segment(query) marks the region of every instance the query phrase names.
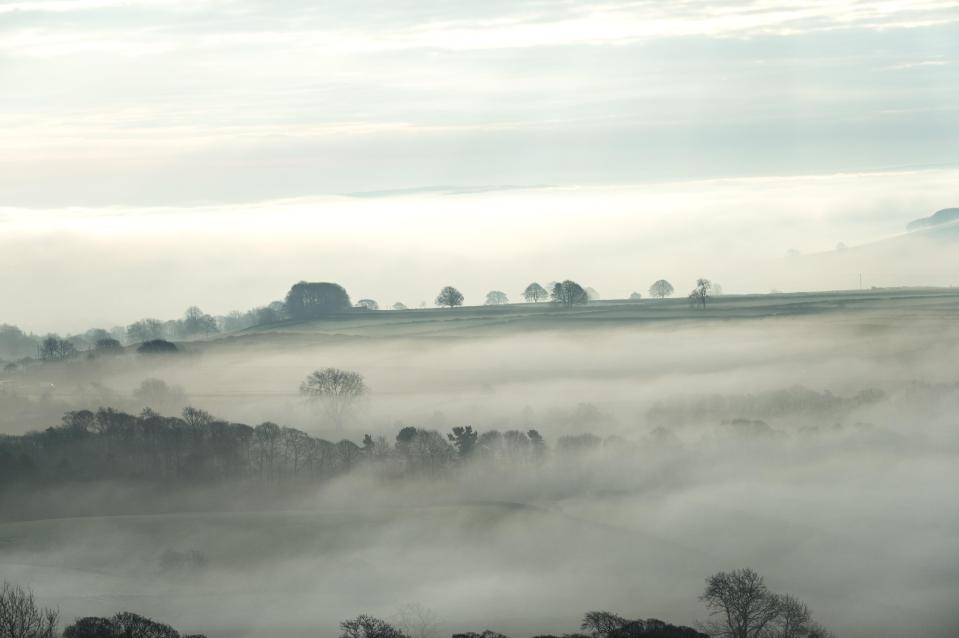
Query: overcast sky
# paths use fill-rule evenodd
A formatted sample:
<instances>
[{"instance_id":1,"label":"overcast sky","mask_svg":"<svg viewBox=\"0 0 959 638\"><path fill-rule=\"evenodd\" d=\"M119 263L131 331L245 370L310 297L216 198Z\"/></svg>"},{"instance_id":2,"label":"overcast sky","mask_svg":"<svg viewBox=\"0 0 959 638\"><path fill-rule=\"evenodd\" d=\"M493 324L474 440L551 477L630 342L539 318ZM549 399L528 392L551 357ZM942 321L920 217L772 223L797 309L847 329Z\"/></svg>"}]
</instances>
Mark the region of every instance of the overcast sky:
<instances>
[{"instance_id":1,"label":"overcast sky","mask_svg":"<svg viewBox=\"0 0 959 638\"><path fill-rule=\"evenodd\" d=\"M512 225L561 225L563 241L577 244L568 271L589 270L625 235L641 253L643 237L673 233L674 220L706 215L724 237L755 230L755 220L781 214L799 229L758 242L778 255L792 246L804 251L886 237L908 220L958 203L953 171L959 164L959 6L953 0L883 1L630 2L362 0L315 2L276 0L0 0L0 243L20 282L0 284L0 292L13 306L0 319L50 328L75 324L39 306L26 283L66 269L89 282L103 275L91 262L112 260L129 299L116 313L179 314L183 301L240 307L255 305L269 275L246 287L227 275L244 273L241 254L219 254L203 267L228 273L175 286L163 306L148 292L181 269L177 243L152 241L196 217L208 232L226 232L276 256L273 271L287 279L304 264L282 255L314 251L311 270L293 279L326 279L350 275L334 254L356 255L355 234L364 234L363 264L381 277L355 274L371 294L431 298L436 282L418 279L457 253L457 237L469 237L475 224L490 226L484 238L504 273L532 270L513 249ZM451 274L476 279L477 292L507 284L481 281L476 271L489 268L473 245ZM169 263L169 269L142 268L132 282L123 278L123 258ZM592 284L625 294L639 285L611 273ZM549 231L522 237L535 253L548 252ZM608 236L597 240L589 217L602 213ZM783 193L795 194L800 175L802 201L782 202ZM492 204L502 216L500 228L486 220ZM307 239L298 231L306 218L315 232ZM352 224L348 240L336 241L343 226ZM139 246L131 257L118 244Z\"/></svg>"}]
</instances>

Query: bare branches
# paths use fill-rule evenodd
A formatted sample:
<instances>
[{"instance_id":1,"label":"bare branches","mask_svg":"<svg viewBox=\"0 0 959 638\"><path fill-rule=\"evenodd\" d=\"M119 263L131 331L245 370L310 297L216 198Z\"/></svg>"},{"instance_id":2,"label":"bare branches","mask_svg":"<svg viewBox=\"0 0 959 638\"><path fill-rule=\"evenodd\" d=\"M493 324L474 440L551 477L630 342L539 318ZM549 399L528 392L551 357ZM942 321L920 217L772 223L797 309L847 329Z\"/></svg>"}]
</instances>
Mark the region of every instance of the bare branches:
<instances>
[{"instance_id":1,"label":"bare branches","mask_svg":"<svg viewBox=\"0 0 959 638\"><path fill-rule=\"evenodd\" d=\"M48 608L42 608L38 606L31 590L4 582L0 587L0 638L54 638L57 634L57 628L59 620L59 611Z\"/></svg>"}]
</instances>

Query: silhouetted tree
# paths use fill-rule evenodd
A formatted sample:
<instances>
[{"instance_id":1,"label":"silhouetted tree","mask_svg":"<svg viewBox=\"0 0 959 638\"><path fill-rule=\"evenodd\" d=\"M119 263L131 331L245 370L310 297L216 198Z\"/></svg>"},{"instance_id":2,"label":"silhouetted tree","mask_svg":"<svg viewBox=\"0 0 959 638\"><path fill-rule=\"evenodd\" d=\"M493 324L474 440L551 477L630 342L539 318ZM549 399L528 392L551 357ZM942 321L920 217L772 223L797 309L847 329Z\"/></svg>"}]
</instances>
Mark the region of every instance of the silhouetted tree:
<instances>
[{"instance_id":1,"label":"silhouetted tree","mask_svg":"<svg viewBox=\"0 0 959 638\"><path fill-rule=\"evenodd\" d=\"M812 621L809 625L809 631L805 638L835 638L835 634L830 631L820 624Z\"/></svg>"},{"instance_id":2,"label":"silhouetted tree","mask_svg":"<svg viewBox=\"0 0 959 638\"><path fill-rule=\"evenodd\" d=\"M321 282L313 283L302 281L292 286L287 294L285 302L285 308L290 317L297 319L305 319L316 318L333 313L347 310L351 308L350 299L344 288L334 283Z\"/></svg>"},{"instance_id":3,"label":"silhouetted tree","mask_svg":"<svg viewBox=\"0 0 959 638\"><path fill-rule=\"evenodd\" d=\"M73 624L66 627L63 634L63 638L114 638L115 634L114 627L110 619L99 617L83 617L76 620Z\"/></svg>"},{"instance_id":4,"label":"silhouetted tree","mask_svg":"<svg viewBox=\"0 0 959 638\"><path fill-rule=\"evenodd\" d=\"M172 342L161 339L155 339L144 342L137 348L137 352L143 354L166 354L175 353L178 351L178 347Z\"/></svg>"},{"instance_id":5,"label":"silhouetted tree","mask_svg":"<svg viewBox=\"0 0 959 638\"><path fill-rule=\"evenodd\" d=\"M196 634L184 636L170 626L130 612L121 612L110 618L90 617L80 618L64 630L63 638L205 638L201 635Z\"/></svg>"},{"instance_id":6,"label":"silhouetted tree","mask_svg":"<svg viewBox=\"0 0 959 638\"><path fill-rule=\"evenodd\" d=\"M370 310L379 310L379 305L375 300L371 299L361 299L356 303L356 307L361 309Z\"/></svg>"},{"instance_id":7,"label":"silhouetted tree","mask_svg":"<svg viewBox=\"0 0 959 638\"><path fill-rule=\"evenodd\" d=\"M629 300L633 301L637 301L642 299L642 297L641 293L633 291L629 296Z\"/></svg>"},{"instance_id":8,"label":"silhouetted tree","mask_svg":"<svg viewBox=\"0 0 959 638\"><path fill-rule=\"evenodd\" d=\"M448 439L452 442L459 455L464 458L469 456L472 452L475 446L479 434L473 430L472 426L468 426L462 427L458 426L451 429L452 433L447 435Z\"/></svg>"},{"instance_id":9,"label":"silhouetted tree","mask_svg":"<svg viewBox=\"0 0 959 638\"><path fill-rule=\"evenodd\" d=\"M106 338L98 339L95 344L94 353L100 356L106 356L119 354L123 354L123 345L116 339L108 337Z\"/></svg>"},{"instance_id":10,"label":"silhouetted tree","mask_svg":"<svg viewBox=\"0 0 959 638\"><path fill-rule=\"evenodd\" d=\"M416 603L412 603L403 606L398 610L393 620L398 629L409 638L440 638L440 622L436 614L430 610Z\"/></svg>"},{"instance_id":11,"label":"silhouetted tree","mask_svg":"<svg viewBox=\"0 0 959 638\"><path fill-rule=\"evenodd\" d=\"M186 311L183 319L177 326L177 333L185 337L189 337L199 335L207 335L218 331L217 323L214 317L205 313L198 306L191 306Z\"/></svg>"},{"instance_id":12,"label":"silhouetted tree","mask_svg":"<svg viewBox=\"0 0 959 638\"><path fill-rule=\"evenodd\" d=\"M341 424L346 414L357 400L369 391L361 374L336 368L326 368L313 371L300 386L300 392L311 399L320 401L324 404L331 419L338 428Z\"/></svg>"},{"instance_id":13,"label":"silhouetted tree","mask_svg":"<svg viewBox=\"0 0 959 638\"><path fill-rule=\"evenodd\" d=\"M382 620L366 615L361 615L356 618L351 620L347 620L340 623L341 633L339 638L410 638L403 633L386 622Z\"/></svg>"},{"instance_id":14,"label":"silhouetted tree","mask_svg":"<svg viewBox=\"0 0 959 638\"><path fill-rule=\"evenodd\" d=\"M624 618L614 613L606 611L591 611L586 613L581 624L581 629L598 638L606 638L614 631L624 626L628 621Z\"/></svg>"},{"instance_id":15,"label":"silhouetted tree","mask_svg":"<svg viewBox=\"0 0 959 638\"><path fill-rule=\"evenodd\" d=\"M166 336L162 322L155 319L144 319L129 325L126 330L126 335L128 343L137 343L157 339L161 339Z\"/></svg>"},{"instance_id":16,"label":"silhouetted tree","mask_svg":"<svg viewBox=\"0 0 959 638\"><path fill-rule=\"evenodd\" d=\"M435 301L436 305L441 306L445 306L450 308L462 305L465 297L455 288L451 286L446 286L439 293Z\"/></svg>"},{"instance_id":17,"label":"silhouetted tree","mask_svg":"<svg viewBox=\"0 0 959 638\"><path fill-rule=\"evenodd\" d=\"M712 285L708 279L701 278L696 281L696 286L689 294L690 303L694 305L699 305L703 308L706 307Z\"/></svg>"},{"instance_id":18,"label":"silhouetted tree","mask_svg":"<svg viewBox=\"0 0 959 638\"><path fill-rule=\"evenodd\" d=\"M401 302L397 302L393 304L392 309L395 310L407 310L408 308L406 305Z\"/></svg>"},{"instance_id":19,"label":"silhouetted tree","mask_svg":"<svg viewBox=\"0 0 959 638\"><path fill-rule=\"evenodd\" d=\"M533 282L528 285L522 294L526 302L538 303L540 301L545 300L549 297L549 293L537 282Z\"/></svg>"},{"instance_id":20,"label":"silhouetted tree","mask_svg":"<svg viewBox=\"0 0 959 638\"><path fill-rule=\"evenodd\" d=\"M57 634L57 628L59 620L59 612L53 609L40 607L35 600L33 592L22 587L5 582L0 585L0 638L54 638Z\"/></svg>"},{"instance_id":21,"label":"silhouetted tree","mask_svg":"<svg viewBox=\"0 0 959 638\"><path fill-rule=\"evenodd\" d=\"M25 334L21 329L16 326L3 323L0 327L0 357L8 357L12 359L16 359L34 356L37 343L36 338L30 335Z\"/></svg>"},{"instance_id":22,"label":"silhouetted tree","mask_svg":"<svg viewBox=\"0 0 959 638\"><path fill-rule=\"evenodd\" d=\"M589 300L588 294L580 285L573 281L568 280L554 284L551 294L551 298L553 302L569 307L579 304L586 304Z\"/></svg>"},{"instance_id":23,"label":"silhouetted tree","mask_svg":"<svg viewBox=\"0 0 959 638\"><path fill-rule=\"evenodd\" d=\"M500 305L509 303L508 296L504 292L495 290L489 292L486 297L485 305Z\"/></svg>"},{"instance_id":24,"label":"silhouetted tree","mask_svg":"<svg viewBox=\"0 0 959 638\"><path fill-rule=\"evenodd\" d=\"M806 604L797 598L788 594L778 596L779 617L772 635L776 638L805 638L810 633L811 614Z\"/></svg>"},{"instance_id":25,"label":"silhouetted tree","mask_svg":"<svg viewBox=\"0 0 959 638\"><path fill-rule=\"evenodd\" d=\"M706 579L706 587L700 598L706 605L712 615L721 619L707 624L706 628L708 633L713 636L727 638L763 638L774 626L781 613L780 601L778 597L769 591L760 575L750 568L733 570L729 572L719 572Z\"/></svg>"},{"instance_id":26,"label":"silhouetted tree","mask_svg":"<svg viewBox=\"0 0 959 638\"><path fill-rule=\"evenodd\" d=\"M541 434L536 429L531 429L527 432L527 436L530 442L532 455L533 459L536 460L543 457L546 452L546 444Z\"/></svg>"},{"instance_id":27,"label":"silhouetted tree","mask_svg":"<svg viewBox=\"0 0 959 638\"><path fill-rule=\"evenodd\" d=\"M667 280L661 279L652 284L649 289L649 295L653 297L657 297L661 299L672 295L674 291L673 286Z\"/></svg>"},{"instance_id":28,"label":"silhouetted tree","mask_svg":"<svg viewBox=\"0 0 959 638\"><path fill-rule=\"evenodd\" d=\"M76 348L73 343L68 340L59 338L55 335L49 335L41 341L40 354L40 358L46 361L61 361L72 357L76 355Z\"/></svg>"}]
</instances>

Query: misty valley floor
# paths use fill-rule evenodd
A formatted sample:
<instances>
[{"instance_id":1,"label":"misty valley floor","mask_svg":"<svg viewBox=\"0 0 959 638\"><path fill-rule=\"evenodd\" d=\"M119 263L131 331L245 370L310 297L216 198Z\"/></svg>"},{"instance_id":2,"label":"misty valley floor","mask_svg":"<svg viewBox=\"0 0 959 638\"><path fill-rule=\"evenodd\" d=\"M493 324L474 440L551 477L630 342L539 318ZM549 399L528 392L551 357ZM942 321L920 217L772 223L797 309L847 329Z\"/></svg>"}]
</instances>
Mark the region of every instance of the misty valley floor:
<instances>
[{"instance_id":1,"label":"misty valley floor","mask_svg":"<svg viewBox=\"0 0 959 638\"><path fill-rule=\"evenodd\" d=\"M55 425L64 410L110 404L136 410L130 393L142 379L159 377L185 394L161 409L174 415L186 401L232 421L251 423L270 420L333 439L360 440L365 432L393 439L402 424L446 431L468 423L480 431L537 428L552 446L561 436L591 432L606 439L600 449L574 456L554 453L539 467L469 468L443 477L390 480L360 472L320 486L297 486L295 497L271 507L245 508L226 491L216 493L217 509L165 505L162 511L103 515L94 506L125 486L74 486L42 495L63 502L62 511L85 515L0 522L0 577L32 586L40 599L58 605L66 618L134 610L213 637L335 635L338 621L365 612L388 619L404 603L417 602L437 612L446 633L492 629L514 636L572 632L587 609L602 609L690 624L707 616L698 598L706 576L718 570L751 565L775 588L805 599L820 620L844 638L917 635L945 638L959 634L953 607L959 594L959 518L953 487L959 475L959 373L957 369L959 293L942 289L720 298L703 313L679 301L606 302L564 313L542 306L373 313L367 317L275 326L227 338L187 343L184 356L159 360L131 357L34 369L19 379L18 411L4 410L4 431L14 433ZM343 429L335 430L297 396L298 382L311 370L330 364L364 373L374 392ZM32 390L44 382L56 388L45 396ZM179 560L195 551L202 561Z\"/></svg>"}]
</instances>

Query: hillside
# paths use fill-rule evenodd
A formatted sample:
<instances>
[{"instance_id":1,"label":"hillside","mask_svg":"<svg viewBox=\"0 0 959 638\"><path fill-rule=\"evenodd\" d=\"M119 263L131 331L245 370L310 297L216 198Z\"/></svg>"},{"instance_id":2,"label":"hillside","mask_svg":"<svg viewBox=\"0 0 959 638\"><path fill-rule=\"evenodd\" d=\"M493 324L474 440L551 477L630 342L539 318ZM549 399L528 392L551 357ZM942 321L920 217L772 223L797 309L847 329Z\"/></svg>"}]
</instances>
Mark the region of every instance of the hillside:
<instances>
[{"instance_id":1,"label":"hillside","mask_svg":"<svg viewBox=\"0 0 959 638\"><path fill-rule=\"evenodd\" d=\"M959 208L948 208L940 210L928 217L915 220L911 222L907 225L907 231L913 231L920 230L954 222L959 221Z\"/></svg>"}]
</instances>

